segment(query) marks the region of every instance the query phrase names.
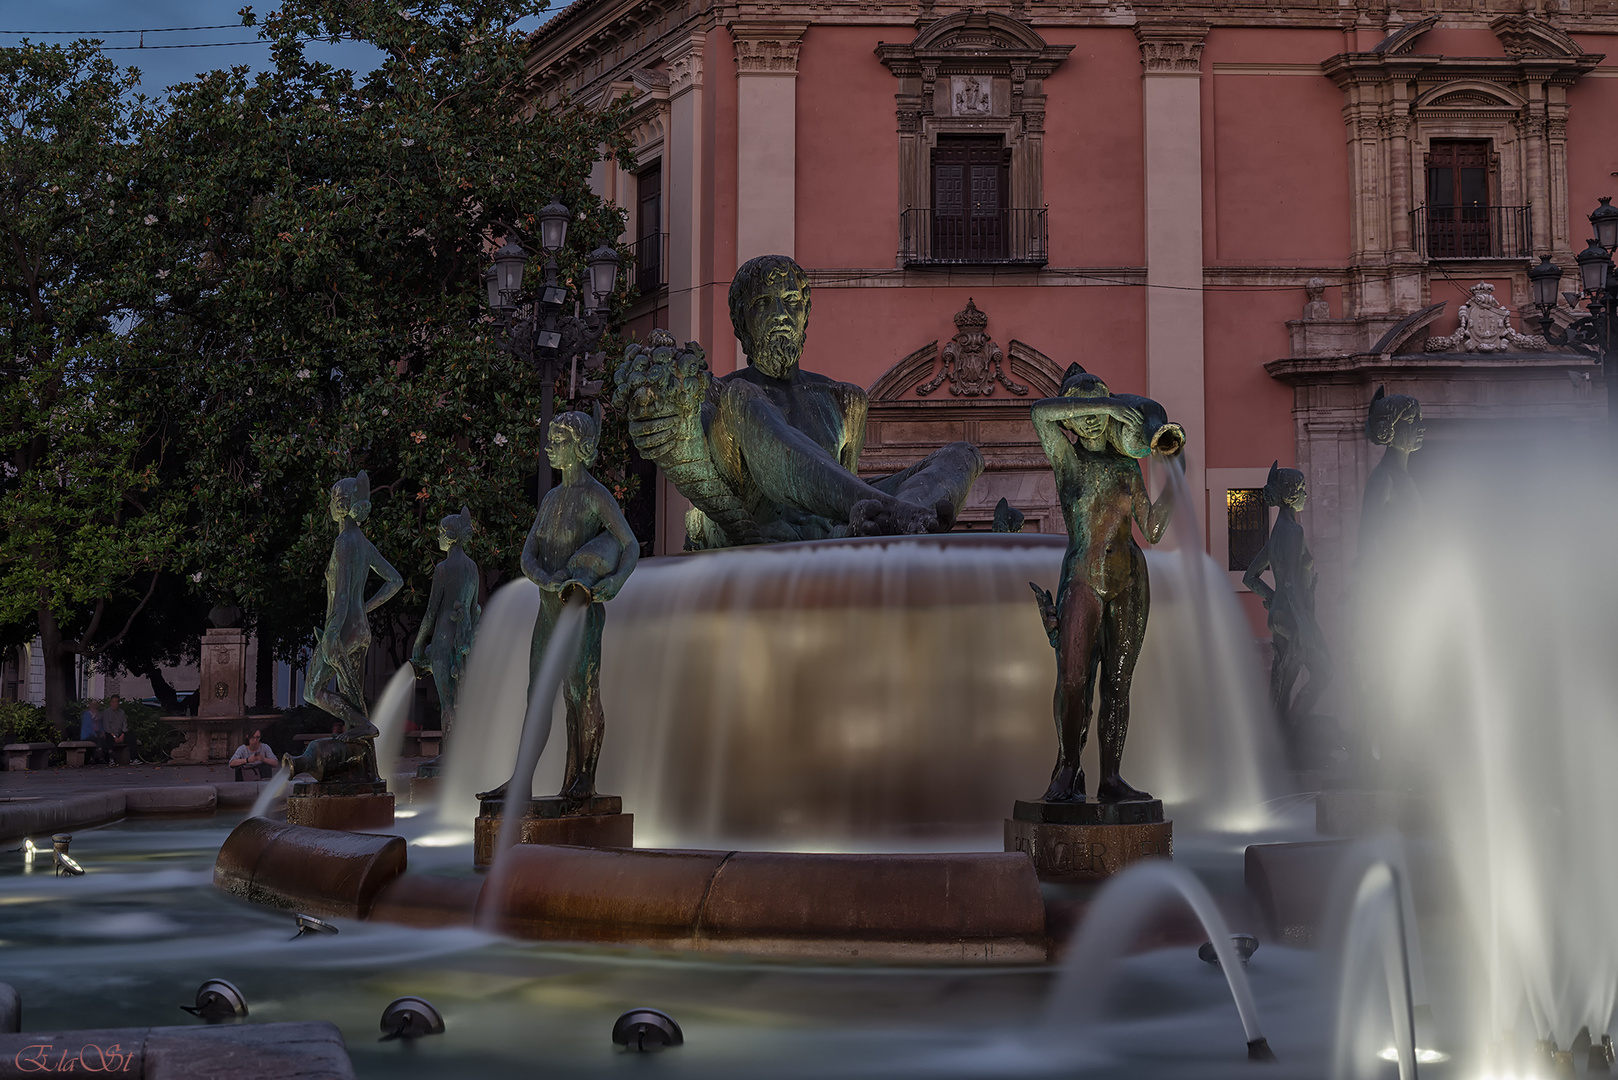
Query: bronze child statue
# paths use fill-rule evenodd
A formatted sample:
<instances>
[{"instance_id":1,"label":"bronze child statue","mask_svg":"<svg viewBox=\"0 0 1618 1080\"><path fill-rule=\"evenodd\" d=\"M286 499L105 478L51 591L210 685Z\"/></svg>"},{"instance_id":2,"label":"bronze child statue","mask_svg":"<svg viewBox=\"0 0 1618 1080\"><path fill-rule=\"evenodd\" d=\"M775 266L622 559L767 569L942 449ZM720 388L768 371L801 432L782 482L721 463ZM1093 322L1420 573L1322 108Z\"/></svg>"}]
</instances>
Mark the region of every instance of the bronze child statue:
<instances>
[{"instance_id":1,"label":"bronze child statue","mask_svg":"<svg viewBox=\"0 0 1618 1080\"><path fill-rule=\"evenodd\" d=\"M1243 583L1261 598L1267 611L1273 651L1270 686L1273 709L1296 745L1301 729L1333 677L1333 664L1315 615L1315 588L1318 578L1297 514L1308 499L1304 475L1295 469L1281 469L1275 462L1262 493L1264 505L1278 507L1278 517L1266 541L1244 574ZM1310 672L1309 682L1292 698L1294 685L1304 667ZM1268 568L1273 576L1273 588L1260 576Z\"/></svg>"},{"instance_id":2,"label":"bronze child statue","mask_svg":"<svg viewBox=\"0 0 1618 1080\"><path fill-rule=\"evenodd\" d=\"M460 680L482 614L479 603L480 577L477 565L461 547L472 536L473 524L470 512L464 505L459 514L444 517L439 526L439 546L447 555L435 568L429 600L415 641L411 662L419 677L430 672L440 700L441 730L446 738L455 720Z\"/></svg>"},{"instance_id":3,"label":"bronze child statue","mask_svg":"<svg viewBox=\"0 0 1618 1080\"><path fill-rule=\"evenodd\" d=\"M308 669L305 698L344 722L343 741L375 738L378 730L370 723L363 691L364 660L372 637L368 615L396 594L403 584L403 578L366 537L360 527L371 510L368 476L362 469L356 477L340 480L331 487L330 514L340 527L325 574L329 603L324 626ZM373 570L384 579L381 587L368 600L364 597L365 583ZM335 677L337 684L335 692L326 686Z\"/></svg>"},{"instance_id":4,"label":"bronze child statue","mask_svg":"<svg viewBox=\"0 0 1618 1080\"><path fill-rule=\"evenodd\" d=\"M1095 795L1102 802L1150 799L1149 795L1128 785L1119 772L1128 725L1130 685L1147 624L1150 591L1144 555L1132 537L1132 524L1138 524L1150 544L1161 540L1174 507L1170 488L1154 503L1149 497L1138 460L1156 452L1173 457L1184 447L1184 429L1169 421L1158 402L1132 395L1112 394L1102 380L1073 363L1062 380L1062 395L1032 404L1033 424L1053 468L1069 537L1056 598L1033 585L1059 669L1054 702L1059 754L1044 802L1084 802L1086 791L1080 760L1089 733L1091 696L1100 678L1099 728L1102 776Z\"/></svg>"},{"instance_id":5,"label":"bronze child statue","mask_svg":"<svg viewBox=\"0 0 1618 1080\"><path fill-rule=\"evenodd\" d=\"M587 471L598 455L600 419L575 410L556 417L547 434L547 455L551 465L562 472L562 483L546 492L522 551L521 570L541 588L541 605L534 629L531 656L531 680L536 674L565 600L574 589L582 589L590 601L578 655L563 687L567 733L567 760L562 798L584 802L594 795L595 774L604 734L604 717L600 697L601 644L605 618L604 603L616 595L638 562L639 544L611 493Z\"/></svg>"}]
</instances>

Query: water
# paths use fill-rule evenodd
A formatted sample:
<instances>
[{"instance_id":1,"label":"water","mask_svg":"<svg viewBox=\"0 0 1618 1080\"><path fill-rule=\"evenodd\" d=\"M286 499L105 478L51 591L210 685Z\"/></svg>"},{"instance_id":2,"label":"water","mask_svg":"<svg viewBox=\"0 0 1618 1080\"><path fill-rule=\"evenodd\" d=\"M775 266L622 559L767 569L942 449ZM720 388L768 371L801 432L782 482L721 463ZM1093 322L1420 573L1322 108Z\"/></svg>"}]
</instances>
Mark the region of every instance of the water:
<instances>
[{"instance_id":1,"label":"water","mask_svg":"<svg viewBox=\"0 0 1618 1080\"><path fill-rule=\"evenodd\" d=\"M379 775L391 783L396 772L403 745L405 727L410 715L416 681L415 668L408 662L394 673L371 712L371 720L379 731L374 743Z\"/></svg>"},{"instance_id":2,"label":"water","mask_svg":"<svg viewBox=\"0 0 1618 1080\"><path fill-rule=\"evenodd\" d=\"M1618 637L1612 550L1618 534L1618 502L1605 475L1563 457L1535 462L1526 446L1519 457L1489 458L1487 473L1453 476L1429 487L1422 526L1426 550L1365 571L1370 594L1362 614L1361 673L1388 783L1424 793L1434 824L1433 840L1472 969L1460 1002L1465 1041L1473 1046L1548 1037L1565 1049L1585 1025L1598 1035L1610 1029L1618 987L1618 928L1612 903L1618 892L1618 725L1613 722L1618 686L1612 644Z\"/></svg>"},{"instance_id":3,"label":"water","mask_svg":"<svg viewBox=\"0 0 1618 1080\"><path fill-rule=\"evenodd\" d=\"M981 534L815 542L716 552L644 562L608 608L601 675L607 728L597 790L623 795L641 846L734 847L794 850L997 850L1012 801L1039 795L1056 755L1051 703L1056 665L1027 584L1056 585L1065 537ZM1154 604L1136 679L1126 776L1166 800L1182 829L1259 829L1273 823L1265 805L1279 787L1272 729L1246 622L1223 577L1204 554L1147 552ZM447 831L463 828L477 809L472 794L506 779L519 742L538 589L517 581L492 597L466 672L467 725L450 749L440 815ZM556 739L541 760L534 789L554 792L561 783L566 748Z\"/></svg>"}]
</instances>

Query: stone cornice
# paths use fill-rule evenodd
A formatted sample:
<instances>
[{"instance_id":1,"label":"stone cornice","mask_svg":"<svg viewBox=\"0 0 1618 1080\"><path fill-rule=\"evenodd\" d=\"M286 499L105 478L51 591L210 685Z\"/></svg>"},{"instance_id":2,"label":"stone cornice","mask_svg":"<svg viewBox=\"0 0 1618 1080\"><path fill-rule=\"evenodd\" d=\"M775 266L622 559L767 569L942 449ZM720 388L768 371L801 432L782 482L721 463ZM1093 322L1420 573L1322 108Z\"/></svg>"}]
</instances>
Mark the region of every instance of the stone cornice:
<instances>
[{"instance_id":1,"label":"stone cornice","mask_svg":"<svg viewBox=\"0 0 1618 1080\"><path fill-rule=\"evenodd\" d=\"M1141 54L1141 62L1146 75L1168 74L1181 75L1200 74L1203 43L1210 28L1207 24L1158 22L1138 23L1135 28Z\"/></svg>"},{"instance_id":2,"label":"stone cornice","mask_svg":"<svg viewBox=\"0 0 1618 1080\"><path fill-rule=\"evenodd\" d=\"M796 75L798 55L803 35L809 25L809 21L733 21L726 24L732 38L736 57L737 75Z\"/></svg>"}]
</instances>

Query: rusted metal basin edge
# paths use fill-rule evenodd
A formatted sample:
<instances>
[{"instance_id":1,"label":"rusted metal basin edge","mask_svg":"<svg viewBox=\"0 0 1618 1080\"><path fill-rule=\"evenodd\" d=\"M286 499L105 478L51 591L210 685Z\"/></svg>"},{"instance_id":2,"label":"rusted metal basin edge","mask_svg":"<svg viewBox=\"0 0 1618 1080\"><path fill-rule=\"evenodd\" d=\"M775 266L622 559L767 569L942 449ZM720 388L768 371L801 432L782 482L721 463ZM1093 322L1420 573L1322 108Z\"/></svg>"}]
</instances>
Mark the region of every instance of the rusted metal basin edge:
<instances>
[{"instance_id":1,"label":"rusted metal basin edge","mask_svg":"<svg viewBox=\"0 0 1618 1080\"><path fill-rule=\"evenodd\" d=\"M317 829L251 817L237 826L222 846L215 864L214 885L224 891L255 903L336 917L365 918L382 889L405 873L407 859L406 843L402 837Z\"/></svg>"}]
</instances>

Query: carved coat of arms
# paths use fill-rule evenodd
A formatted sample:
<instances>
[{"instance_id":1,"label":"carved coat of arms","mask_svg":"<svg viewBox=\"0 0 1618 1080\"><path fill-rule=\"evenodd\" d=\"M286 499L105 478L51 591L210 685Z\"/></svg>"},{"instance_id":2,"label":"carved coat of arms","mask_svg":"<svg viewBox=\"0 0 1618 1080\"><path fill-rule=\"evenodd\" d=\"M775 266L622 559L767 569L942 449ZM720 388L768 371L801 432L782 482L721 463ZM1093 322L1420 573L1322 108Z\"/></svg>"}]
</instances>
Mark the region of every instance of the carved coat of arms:
<instances>
[{"instance_id":1,"label":"carved coat of arms","mask_svg":"<svg viewBox=\"0 0 1618 1080\"><path fill-rule=\"evenodd\" d=\"M990 115L992 111L992 99L989 83L976 75L952 76L951 85L953 104L952 115L959 116Z\"/></svg>"},{"instance_id":2,"label":"carved coat of arms","mask_svg":"<svg viewBox=\"0 0 1618 1080\"><path fill-rule=\"evenodd\" d=\"M1424 345L1425 352L1501 352L1514 350L1543 351L1550 349L1544 336L1521 334L1512 329L1510 311L1494 296L1494 285L1481 281L1472 287L1469 299L1459 308L1459 326L1455 334L1439 337L1429 337Z\"/></svg>"},{"instance_id":3,"label":"carved coat of arms","mask_svg":"<svg viewBox=\"0 0 1618 1080\"><path fill-rule=\"evenodd\" d=\"M970 297L967 306L953 318L959 332L941 349L942 368L934 379L915 388L918 396L928 396L948 381L952 394L959 396L990 396L997 381L1015 395L1026 395L1028 387L1013 382L1005 372L1003 350L986 335L987 316L976 307Z\"/></svg>"}]
</instances>

